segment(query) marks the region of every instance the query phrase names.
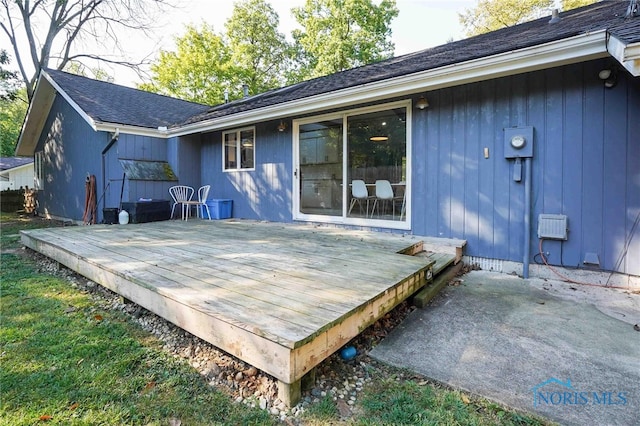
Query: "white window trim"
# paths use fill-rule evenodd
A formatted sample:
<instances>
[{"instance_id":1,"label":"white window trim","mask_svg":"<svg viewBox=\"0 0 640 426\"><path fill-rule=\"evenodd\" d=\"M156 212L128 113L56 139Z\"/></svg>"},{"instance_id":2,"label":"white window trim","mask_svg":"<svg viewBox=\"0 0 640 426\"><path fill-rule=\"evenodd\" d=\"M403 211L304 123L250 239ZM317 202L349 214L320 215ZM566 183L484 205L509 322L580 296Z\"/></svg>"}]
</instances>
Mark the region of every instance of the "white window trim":
<instances>
[{"instance_id":1,"label":"white window trim","mask_svg":"<svg viewBox=\"0 0 640 426\"><path fill-rule=\"evenodd\" d=\"M292 194L297 194L300 176L299 166L300 162L299 154L299 131L300 125L339 118L343 119L343 142L347 139L347 121L350 116L402 107L406 107L406 145L407 165L406 188L406 212L404 221L395 221L372 219L352 218L346 217L347 205L343 202L343 209L342 216L332 216L300 213L300 199L299 194L294 196L292 216L294 220L321 223L330 223L363 226L373 228L381 228L405 230L411 230L412 222L411 214L412 194L412 147L413 143L412 132L412 104L411 99L398 101L319 115L292 121L293 141L293 158L292 170L296 171L296 176L293 180ZM343 143L343 162L347 157L348 144ZM347 181L347 168L343 166L343 182ZM343 185L343 201L347 196L348 188Z\"/></svg>"},{"instance_id":2,"label":"white window trim","mask_svg":"<svg viewBox=\"0 0 640 426\"><path fill-rule=\"evenodd\" d=\"M34 153L34 189L39 190L43 190L44 188L43 162L44 158L44 151L38 151Z\"/></svg>"},{"instance_id":3,"label":"white window trim","mask_svg":"<svg viewBox=\"0 0 640 426\"><path fill-rule=\"evenodd\" d=\"M255 171L256 165L256 126L249 126L247 127L239 128L226 131L223 131L221 135L222 139L222 172L240 172ZM236 158L241 159L241 141L240 136L241 132L245 131L250 130L253 132L253 168L243 168L238 165L234 168L226 168L225 135L235 133L237 142L236 151Z\"/></svg>"}]
</instances>

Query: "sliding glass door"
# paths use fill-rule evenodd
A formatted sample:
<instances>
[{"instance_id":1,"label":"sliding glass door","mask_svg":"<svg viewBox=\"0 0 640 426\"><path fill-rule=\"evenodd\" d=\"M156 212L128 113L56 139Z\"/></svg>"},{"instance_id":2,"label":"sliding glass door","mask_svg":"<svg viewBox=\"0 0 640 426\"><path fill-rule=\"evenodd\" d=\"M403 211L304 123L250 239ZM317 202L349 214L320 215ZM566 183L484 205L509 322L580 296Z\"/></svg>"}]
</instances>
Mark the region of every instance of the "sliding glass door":
<instances>
[{"instance_id":1,"label":"sliding glass door","mask_svg":"<svg viewBox=\"0 0 640 426\"><path fill-rule=\"evenodd\" d=\"M342 119L330 119L301 124L299 128L299 158L300 186L299 190L300 198L300 213L312 215L342 216L342 190L341 186L343 175L343 126Z\"/></svg>"},{"instance_id":2,"label":"sliding glass door","mask_svg":"<svg viewBox=\"0 0 640 426\"><path fill-rule=\"evenodd\" d=\"M296 138L294 157L297 165L294 218L304 220L347 223L408 229L409 223L407 216L410 172L409 150L408 101L296 121L294 128Z\"/></svg>"}]
</instances>

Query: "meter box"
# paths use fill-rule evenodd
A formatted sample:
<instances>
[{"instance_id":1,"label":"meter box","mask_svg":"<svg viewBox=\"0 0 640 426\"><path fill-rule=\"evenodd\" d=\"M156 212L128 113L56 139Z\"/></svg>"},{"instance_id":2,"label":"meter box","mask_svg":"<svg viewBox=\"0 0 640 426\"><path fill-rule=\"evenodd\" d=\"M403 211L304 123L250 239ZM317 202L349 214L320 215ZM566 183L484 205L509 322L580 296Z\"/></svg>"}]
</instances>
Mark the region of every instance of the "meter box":
<instances>
[{"instance_id":1,"label":"meter box","mask_svg":"<svg viewBox=\"0 0 640 426\"><path fill-rule=\"evenodd\" d=\"M506 159L525 158L529 158L533 157L533 136L534 132L532 126L528 126L524 127L520 127L504 128L504 151Z\"/></svg>"}]
</instances>

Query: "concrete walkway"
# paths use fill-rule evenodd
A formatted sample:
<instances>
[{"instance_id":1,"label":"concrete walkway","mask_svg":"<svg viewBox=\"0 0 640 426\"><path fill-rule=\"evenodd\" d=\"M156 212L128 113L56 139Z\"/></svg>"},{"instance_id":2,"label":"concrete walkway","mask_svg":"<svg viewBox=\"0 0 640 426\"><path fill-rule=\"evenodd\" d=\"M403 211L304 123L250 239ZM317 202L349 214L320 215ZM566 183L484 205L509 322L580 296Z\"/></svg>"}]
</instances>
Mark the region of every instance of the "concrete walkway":
<instances>
[{"instance_id":1,"label":"concrete walkway","mask_svg":"<svg viewBox=\"0 0 640 426\"><path fill-rule=\"evenodd\" d=\"M479 271L474 271L462 277L459 285L446 287L430 306L414 312L369 354L375 359L395 366L407 368L435 380L523 411L537 414L566 425L640 425L640 331L634 330L634 324L640 324L640 295L620 290L570 284L558 281L534 279L524 280L510 275Z\"/></svg>"}]
</instances>

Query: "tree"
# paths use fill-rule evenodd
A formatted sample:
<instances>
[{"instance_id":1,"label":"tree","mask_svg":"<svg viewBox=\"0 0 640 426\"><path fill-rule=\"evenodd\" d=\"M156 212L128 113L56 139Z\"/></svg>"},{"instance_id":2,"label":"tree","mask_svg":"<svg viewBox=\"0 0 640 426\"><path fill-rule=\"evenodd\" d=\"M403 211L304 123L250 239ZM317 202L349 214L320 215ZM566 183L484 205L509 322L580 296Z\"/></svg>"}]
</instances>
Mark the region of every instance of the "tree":
<instances>
[{"instance_id":1,"label":"tree","mask_svg":"<svg viewBox=\"0 0 640 426\"><path fill-rule=\"evenodd\" d=\"M175 97L190 101L213 105L221 103L230 81L234 79L235 70L231 65L231 52L221 35L215 33L213 27L203 23L199 29L193 26L187 26L185 35L175 39L177 48L176 52L168 51L161 51L159 57L151 66L152 77L150 82L138 85L140 89Z\"/></svg>"},{"instance_id":2,"label":"tree","mask_svg":"<svg viewBox=\"0 0 640 426\"><path fill-rule=\"evenodd\" d=\"M29 102L33 95L36 80L40 69L47 67L65 68L69 62L93 60L135 68L142 64L119 59L110 59L105 53L105 46L111 43L121 54L124 50L118 37L123 31L134 30L144 32L150 29L156 15L167 5L169 0L35 0L1 0L4 14L0 27L9 38L17 63L21 80L24 82ZM101 52L97 53L81 50L90 43L101 47Z\"/></svg>"},{"instance_id":3,"label":"tree","mask_svg":"<svg viewBox=\"0 0 640 426\"><path fill-rule=\"evenodd\" d=\"M21 86L17 72L8 70L4 67L10 63L10 59L6 50L0 49L0 156L14 156L16 143L25 117L28 104L26 100L26 92Z\"/></svg>"},{"instance_id":4,"label":"tree","mask_svg":"<svg viewBox=\"0 0 640 426\"><path fill-rule=\"evenodd\" d=\"M465 30L466 36L472 36L519 24L528 21L539 18L548 14L555 4L555 0L479 0L476 7L468 9L459 14L459 20ZM577 7L593 3L597 0L562 0L562 10L568 10Z\"/></svg>"},{"instance_id":5,"label":"tree","mask_svg":"<svg viewBox=\"0 0 640 426\"><path fill-rule=\"evenodd\" d=\"M17 72L6 69L5 66L10 64L10 59L8 54L5 49L0 49L0 99L5 100L10 100L15 98L20 85Z\"/></svg>"},{"instance_id":6,"label":"tree","mask_svg":"<svg viewBox=\"0 0 640 426\"><path fill-rule=\"evenodd\" d=\"M284 85L284 77L289 61L289 48L284 35L278 32L279 16L271 6L263 0L245 0L235 4L232 16L225 24L226 34L231 52L231 60L237 71L237 82L229 89L238 91L241 84L248 84L250 93L256 94Z\"/></svg>"},{"instance_id":7,"label":"tree","mask_svg":"<svg viewBox=\"0 0 640 426\"><path fill-rule=\"evenodd\" d=\"M142 89L201 103L213 105L222 103L227 96L229 100L240 99L243 95L243 85L247 85L250 93L257 94L283 85L285 72L290 61L289 48L284 36L277 31L279 17L270 5L263 0L244 0L235 4L232 15L225 24L226 34L216 34L213 27L204 24L199 28L188 26L185 34L175 39L176 51L161 51L159 57L151 66L151 81L137 86Z\"/></svg>"},{"instance_id":8,"label":"tree","mask_svg":"<svg viewBox=\"0 0 640 426\"><path fill-rule=\"evenodd\" d=\"M304 6L292 9L292 13L302 28L293 31L300 67L294 75L295 80L325 75L385 59L392 56L394 51L394 44L390 41L391 33L390 23L399 13L394 0L382 0L377 6L370 0L307 0Z\"/></svg>"}]
</instances>

